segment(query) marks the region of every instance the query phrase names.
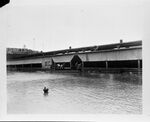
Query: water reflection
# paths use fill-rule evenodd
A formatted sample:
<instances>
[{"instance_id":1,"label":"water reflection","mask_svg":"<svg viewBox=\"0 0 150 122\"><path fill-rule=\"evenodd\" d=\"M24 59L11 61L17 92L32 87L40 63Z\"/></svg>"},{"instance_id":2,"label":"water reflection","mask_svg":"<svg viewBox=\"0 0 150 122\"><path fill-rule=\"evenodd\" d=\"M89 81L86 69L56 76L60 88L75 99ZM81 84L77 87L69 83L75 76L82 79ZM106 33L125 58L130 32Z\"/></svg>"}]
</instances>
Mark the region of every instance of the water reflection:
<instances>
[{"instance_id":1,"label":"water reflection","mask_svg":"<svg viewBox=\"0 0 150 122\"><path fill-rule=\"evenodd\" d=\"M43 93L43 94L45 97L48 96L49 93Z\"/></svg>"},{"instance_id":2,"label":"water reflection","mask_svg":"<svg viewBox=\"0 0 150 122\"><path fill-rule=\"evenodd\" d=\"M138 114L142 113L142 84L141 86L142 79L140 75L132 74L98 74L94 73L90 74L86 73L74 74L64 74L36 72L37 73L25 73L13 72L13 74L8 74L7 78L8 98L8 113L38 113L42 114L46 113L55 114L59 113L62 114L70 114L68 113L78 114L87 113L85 114L96 113L118 113L116 114L124 113L128 114L130 113L134 114ZM43 89L44 85L50 89L49 94L43 94Z\"/></svg>"}]
</instances>

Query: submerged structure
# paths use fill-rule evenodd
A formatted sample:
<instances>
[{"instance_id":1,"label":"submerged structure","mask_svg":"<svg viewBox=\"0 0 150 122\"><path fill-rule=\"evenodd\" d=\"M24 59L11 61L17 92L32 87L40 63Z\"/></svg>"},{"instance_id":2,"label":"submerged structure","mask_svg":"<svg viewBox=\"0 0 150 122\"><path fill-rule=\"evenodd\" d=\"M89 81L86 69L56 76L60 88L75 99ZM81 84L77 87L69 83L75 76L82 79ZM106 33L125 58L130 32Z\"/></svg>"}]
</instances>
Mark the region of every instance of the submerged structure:
<instances>
[{"instance_id":1,"label":"submerged structure","mask_svg":"<svg viewBox=\"0 0 150 122\"><path fill-rule=\"evenodd\" d=\"M79 71L89 71L108 72L124 72L128 71L137 72L141 72L142 70L142 41L123 42L120 39L120 43L111 44L94 46L77 48L72 48L61 50L46 52L40 52L33 54L24 54L20 55L12 54L7 54L7 69L10 70L35 70L62 71L74 70Z\"/></svg>"}]
</instances>

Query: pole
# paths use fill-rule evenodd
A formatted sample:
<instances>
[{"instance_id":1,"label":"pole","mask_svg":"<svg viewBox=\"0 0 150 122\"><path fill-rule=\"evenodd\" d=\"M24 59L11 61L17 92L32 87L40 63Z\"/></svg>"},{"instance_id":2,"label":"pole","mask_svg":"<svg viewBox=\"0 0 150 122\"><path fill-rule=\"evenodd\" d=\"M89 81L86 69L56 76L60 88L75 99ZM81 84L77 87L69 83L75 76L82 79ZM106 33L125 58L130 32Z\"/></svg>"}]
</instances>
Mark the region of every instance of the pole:
<instances>
[{"instance_id":1,"label":"pole","mask_svg":"<svg viewBox=\"0 0 150 122\"><path fill-rule=\"evenodd\" d=\"M82 73L84 70L84 62L82 60Z\"/></svg>"},{"instance_id":2,"label":"pole","mask_svg":"<svg viewBox=\"0 0 150 122\"><path fill-rule=\"evenodd\" d=\"M108 61L106 61L106 69L108 69Z\"/></svg>"},{"instance_id":3,"label":"pole","mask_svg":"<svg viewBox=\"0 0 150 122\"><path fill-rule=\"evenodd\" d=\"M108 70L108 61L106 61L106 70L105 70L107 74Z\"/></svg>"},{"instance_id":4,"label":"pole","mask_svg":"<svg viewBox=\"0 0 150 122\"><path fill-rule=\"evenodd\" d=\"M138 60L138 73L140 73L140 60Z\"/></svg>"},{"instance_id":5,"label":"pole","mask_svg":"<svg viewBox=\"0 0 150 122\"><path fill-rule=\"evenodd\" d=\"M138 69L140 69L140 60L138 60Z\"/></svg>"},{"instance_id":6,"label":"pole","mask_svg":"<svg viewBox=\"0 0 150 122\"><path fill-rule=\"evenodd\" d=\"M70 60L70 70L72 67L71 61Z\"/></svg>"}]
</instances>

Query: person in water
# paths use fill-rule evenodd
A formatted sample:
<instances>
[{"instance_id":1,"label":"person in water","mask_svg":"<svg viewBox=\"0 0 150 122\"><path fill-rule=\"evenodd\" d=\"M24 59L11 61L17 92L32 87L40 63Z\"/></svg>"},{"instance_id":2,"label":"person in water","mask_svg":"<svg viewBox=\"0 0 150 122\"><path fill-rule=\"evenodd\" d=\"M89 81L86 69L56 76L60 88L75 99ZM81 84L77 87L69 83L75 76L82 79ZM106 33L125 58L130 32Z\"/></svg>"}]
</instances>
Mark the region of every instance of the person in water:
<instances>
[{"instance_id":1,"label":"person in water","mask_svg":"<svg viewBox=\"0 0 150 122\"><path fill-rule=\"evenodd\" d=\"M48 88L44 87L44 91L45 90Z\"/></svg>"},{"instance_id":2,"label":"person in water","mask_svg":"<svg viewBox=\"0 0 150 122\"><path fill-rule=\"evenodd\" d=\"M48 91L49 89L45 87L44 87L43 91L45 92L43 93L48 93Z\"/></svg>"}]
</instances>

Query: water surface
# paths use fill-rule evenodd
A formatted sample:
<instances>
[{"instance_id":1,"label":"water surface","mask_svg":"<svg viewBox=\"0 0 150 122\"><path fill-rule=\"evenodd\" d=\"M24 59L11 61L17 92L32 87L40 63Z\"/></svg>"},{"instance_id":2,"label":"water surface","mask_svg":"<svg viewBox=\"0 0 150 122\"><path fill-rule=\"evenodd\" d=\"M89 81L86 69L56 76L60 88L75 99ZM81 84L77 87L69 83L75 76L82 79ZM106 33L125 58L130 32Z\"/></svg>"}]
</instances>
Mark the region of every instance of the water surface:
<instances>
[{"instance_id":1,"label":"water surface","mask_svg":"<svg viewBox=\"0 0 150 122\"><path fill-rule=\"evenodd\" d=\"M81 73L71 74L56 73L34 72L12 72L7 74L7 94L8 92L7 101L7 112L10 114L69 114L97 114L101 113L114 114L142 114L142 93L141 76L134 74L83 74ZM50 89L49 95L44 95L42 90L45 85Z\"/></svg>"}]
</instances>

